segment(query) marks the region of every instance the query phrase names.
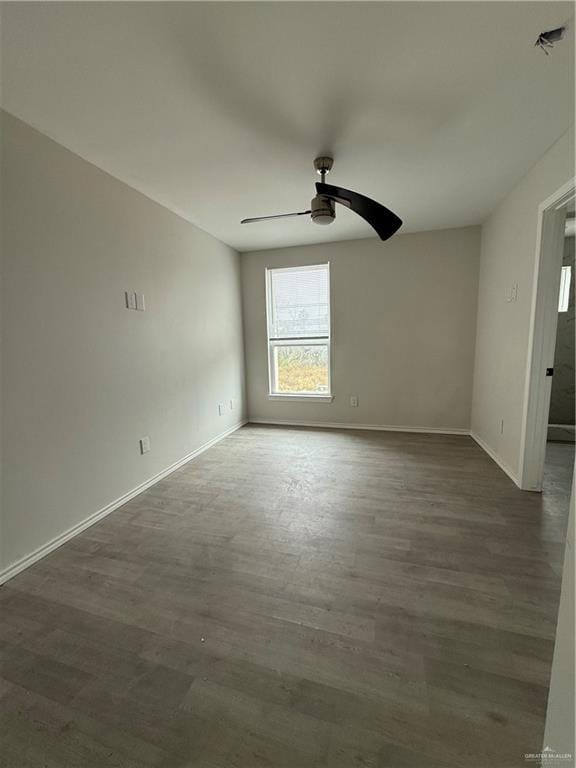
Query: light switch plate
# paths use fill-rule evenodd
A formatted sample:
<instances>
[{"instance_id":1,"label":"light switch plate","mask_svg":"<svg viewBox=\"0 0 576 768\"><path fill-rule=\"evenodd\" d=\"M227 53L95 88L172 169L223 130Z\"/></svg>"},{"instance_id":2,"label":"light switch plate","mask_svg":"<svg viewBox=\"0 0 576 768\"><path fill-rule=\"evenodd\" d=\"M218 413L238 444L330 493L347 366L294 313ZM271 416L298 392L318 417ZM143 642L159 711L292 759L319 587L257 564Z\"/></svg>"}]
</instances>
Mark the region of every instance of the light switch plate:
<instances>
[{"instance_id":1,"label":"light switch plate","mask_svg":"<svg viewBox=\"0 0 576 768\"><path fill-rule=\"evenodd\" d=\"M136 295L134 291L125 291L125 303L127 309L136 309Z\"/></svg>"},{"instance_id":2,"label":"light switch plate","mask_svg":"<svg viewBox=\"0 0 576 768\"><path fill-rule=\"evenodd\" d=\"M224 415L225 411L225 405L222 403L221 402L218 406L219 415L221 416Z\"/></svg>"},{"instance_id":3,"label":"light switch plate","mask_svg":"<svg viewBox=\"0 0 576 768\"><path fill-rule=\"evenodd\" d=\"M145 298L143 293L137 293L135 294L136 300L136 309L139 311L145 311Z\"/></svg>"},{"instance_id":4,"label":"light switch plate","mask_svg":"<svg viewBox=\"0 0 576 768\"><path fill-rule=\"evenodd\" d=\"M358 405L358 397L353 395L353 396L350 397L350 405L353 407L357 407Z\"/></svg>"},{"instance_id":5,"label":"light switch plate","mask_svg":"<svg viewBox=\"0 0 576 768\"><path fill-rule=\"evenodd\" d=\"M150 451L150 438L147 436L140 439L140 450L141 454L144 454Z\"/></svg>"},{"instance_id":6,"label":"light switch plate","mask_svg":"<svg viewBox=\"0 0 576 768\"><path fill-rule=\"evenodd\" d=\"M506 301L509 303L513 303L517 301L517 297L518 285L519 284L516 283L512 284L506 296Z\"/></svg>"}]
</instances>

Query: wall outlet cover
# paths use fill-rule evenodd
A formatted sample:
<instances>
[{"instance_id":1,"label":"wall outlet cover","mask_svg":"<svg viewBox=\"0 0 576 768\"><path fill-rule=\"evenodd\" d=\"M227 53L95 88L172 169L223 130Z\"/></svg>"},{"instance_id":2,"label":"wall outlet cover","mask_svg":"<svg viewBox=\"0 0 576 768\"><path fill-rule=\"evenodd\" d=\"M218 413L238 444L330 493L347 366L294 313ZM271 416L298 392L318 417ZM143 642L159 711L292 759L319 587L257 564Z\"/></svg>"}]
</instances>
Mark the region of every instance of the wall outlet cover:
<instances>
[{"instance_id":1,"label":"wall outlet cover","mask_svg":"<svg viewBox=\"0 0 576 768\"><path fill-rule=\"evenodd\" d=\"M140 439L140 449L141 455L150 451L150 438L147 436Z\"/></svg>"}]
</instances>

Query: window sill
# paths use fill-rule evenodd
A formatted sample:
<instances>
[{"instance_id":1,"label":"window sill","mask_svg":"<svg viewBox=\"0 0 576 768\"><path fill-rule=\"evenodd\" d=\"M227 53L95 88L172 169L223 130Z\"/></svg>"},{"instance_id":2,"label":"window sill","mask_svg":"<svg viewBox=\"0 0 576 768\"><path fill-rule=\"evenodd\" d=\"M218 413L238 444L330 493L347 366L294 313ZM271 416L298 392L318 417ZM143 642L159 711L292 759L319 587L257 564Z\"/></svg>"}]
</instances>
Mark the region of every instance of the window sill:
<instances>
[{"instance_id":1,"label":"window sill","mask_svg":"<svg viewBox=\"0 0 576 768\"><path fill-rule=\"evenodd\" d=\"M304 394L269 394L268 398L273 401L300 402L330 403L334 400L334 395Z\"/></svg>"}]
</instances>

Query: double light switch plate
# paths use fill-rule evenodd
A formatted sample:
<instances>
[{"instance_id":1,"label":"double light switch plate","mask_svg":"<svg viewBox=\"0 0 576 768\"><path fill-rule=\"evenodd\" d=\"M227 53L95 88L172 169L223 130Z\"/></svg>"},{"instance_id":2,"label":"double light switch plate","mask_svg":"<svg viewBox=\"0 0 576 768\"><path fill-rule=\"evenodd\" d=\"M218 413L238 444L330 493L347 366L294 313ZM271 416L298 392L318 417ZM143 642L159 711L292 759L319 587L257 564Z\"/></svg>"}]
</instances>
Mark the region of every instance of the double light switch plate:
<instances>
[{"instance_id":1,"label":"double light switch plate","mask_svg":"<svg viewBox=\"0 0 576 768\"><path fill-rule=\"evenodd\" d=\"M139 311L145 311L145 298L143 293L139 293L134 291L125 291L125 302L126 308Z\"/></svg>"}]
</instances>

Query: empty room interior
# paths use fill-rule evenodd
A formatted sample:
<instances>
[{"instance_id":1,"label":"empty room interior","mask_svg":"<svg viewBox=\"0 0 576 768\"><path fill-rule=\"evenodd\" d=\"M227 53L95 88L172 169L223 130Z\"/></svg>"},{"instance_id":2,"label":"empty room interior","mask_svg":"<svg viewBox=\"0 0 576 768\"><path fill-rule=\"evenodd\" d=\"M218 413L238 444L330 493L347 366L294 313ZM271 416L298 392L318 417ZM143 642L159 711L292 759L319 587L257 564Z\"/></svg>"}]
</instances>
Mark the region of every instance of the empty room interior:
<instances>
[{"instance_id":1,"label":"empty room interior","mask_svg":"<svg viewBox=\"0 0 576 768\"><path fill-rule=\"evenodd\" d=\"M0 2L1 273L0 764L9 768L503 768L574 766L574 564L575 332L574 5L570 2L239 2Z\"/></svg>"}]
</instances>

